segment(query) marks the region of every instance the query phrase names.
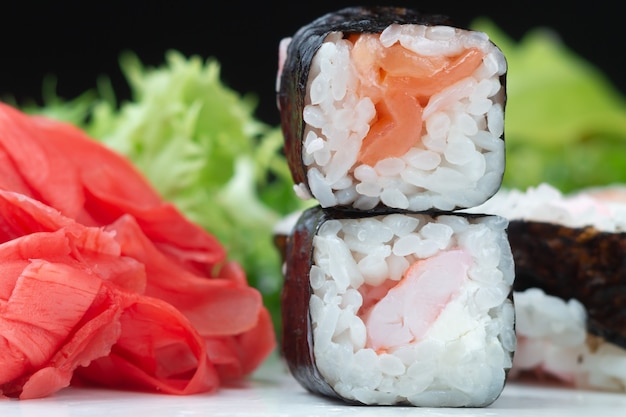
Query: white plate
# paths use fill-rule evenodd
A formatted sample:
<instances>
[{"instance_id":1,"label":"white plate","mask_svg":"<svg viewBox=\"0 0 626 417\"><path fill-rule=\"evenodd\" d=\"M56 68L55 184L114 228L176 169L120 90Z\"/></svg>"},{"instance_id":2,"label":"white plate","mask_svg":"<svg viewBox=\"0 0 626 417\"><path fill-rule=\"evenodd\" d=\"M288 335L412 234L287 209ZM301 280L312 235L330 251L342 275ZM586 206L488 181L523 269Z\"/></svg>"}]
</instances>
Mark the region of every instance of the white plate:
<instances>
[{"instance_id":1,"label":"white plate","mask_svg":"<svg viewBox=\"0 0 626 417\"><path fill-rule=\"evenodd\" d=\"M614 417L626 415L626 394L598 392L509 383L498 400L488 408L427 408L387 406L353 406L310 394L301 387L287 372L283 364L273 356L242 386L237 388L222 388L216 393L187 396L174 396L99 389L67 388L48 398L33 400L0 400L0 417L81 417L100 416L151 417L200 416L223 417L291 417L319 416L328 417L341 416L352 417L359 416L372 417L421 416L438 417L442 416L537 417Z\"/></svg>"}]
</instances>

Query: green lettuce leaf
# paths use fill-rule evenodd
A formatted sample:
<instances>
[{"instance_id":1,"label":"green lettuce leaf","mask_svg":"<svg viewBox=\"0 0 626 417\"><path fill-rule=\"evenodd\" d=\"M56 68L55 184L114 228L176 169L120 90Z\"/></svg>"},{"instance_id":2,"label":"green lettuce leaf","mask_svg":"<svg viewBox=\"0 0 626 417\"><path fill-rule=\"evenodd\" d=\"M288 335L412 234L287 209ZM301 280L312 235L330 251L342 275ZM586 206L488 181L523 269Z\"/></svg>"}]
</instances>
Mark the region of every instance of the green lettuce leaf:
<instances>
[{"instance_id":1,"label":"green lettuce leaf","mask_svg":"<svg viewBox=\"0 0 626 417\"><path fill-rule=\"evenodd\" d=\"M547 182L564 191L570 191L588 186L626 181L626 98L613 86L604 73L588 61L577 55L565 45L554 30L547 28L537 28L528 32L519 42L515 42L489 19L477 19L472 25L473 29L485 32L503 52L508 61L507 86L507 103L505 119L505 135L507 151L507 167L503 185L514 188L525 188Z\"/></svg>"}]
</instances>

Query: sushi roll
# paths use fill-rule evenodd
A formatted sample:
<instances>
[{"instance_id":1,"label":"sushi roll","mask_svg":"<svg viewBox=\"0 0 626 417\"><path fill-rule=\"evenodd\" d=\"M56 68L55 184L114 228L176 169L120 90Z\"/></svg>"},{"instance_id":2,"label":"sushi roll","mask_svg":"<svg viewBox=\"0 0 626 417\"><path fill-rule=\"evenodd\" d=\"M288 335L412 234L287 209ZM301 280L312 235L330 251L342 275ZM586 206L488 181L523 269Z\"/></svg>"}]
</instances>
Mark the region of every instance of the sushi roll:
<instances>
[{"instance_id":1,"label":"sushi roll","mask_svg":"<svg viewBox=\"0 0 626 417\"><path fill-rule=\"evenodd\" d=\"M277 83L278 104L285 141L285 150L298 195L304 199L315 198L321 206L362 211L383 212L391 208L414 212L434 209L444 211L480 205L496 192L501 184L505 166L504 127L506 59L485 33L453 27L445 17L424 15L410 9L389 7L350 7L320 17L281 42Z\"/></svg>"},{"instance_id":2,"label":"sushi roll","mask_svg":"<svg viewBox=\"0 0 626 417\"><path fill-rule=\"evenodd\" d=\"M282 352L291 372L298 382L310 392L356 404L379 405L406 405L440 407L484 407L495 401L503 389L516 345L513 304L511 298L514 269L512 256L506 234L507 220L497 216L412 213L366 214L321 208L317 206L303 212L293 227L285 248L285 280L282 298L283 329L282 336Z\"/></svg>"},{"instance_id":3,"label":"sushi roll","mask_svg":"<svg viewBox=\"0 0 626 417\"><path fill-rule=\"evenodd\" d=\"M547 183L524 190L502 190L486 203L467 211L506 216L509 221L508 233L515 264L514 296L516 308L519 343L512 373L516 378L540 375L576 387L626 392L626 288L626 189L619 187L604 187L585 190L565 195Z\"/></svg>"}]
</instances>

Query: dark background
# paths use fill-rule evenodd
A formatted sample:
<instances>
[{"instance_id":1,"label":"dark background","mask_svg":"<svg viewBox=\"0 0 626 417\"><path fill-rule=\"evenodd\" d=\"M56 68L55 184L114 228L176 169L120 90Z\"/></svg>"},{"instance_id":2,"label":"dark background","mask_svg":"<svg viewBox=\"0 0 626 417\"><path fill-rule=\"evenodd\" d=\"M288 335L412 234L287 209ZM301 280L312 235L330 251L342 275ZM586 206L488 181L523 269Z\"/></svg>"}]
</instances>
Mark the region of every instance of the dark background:
<instances>
[{"instance_id":1,"label":"dark background","mask_svg":"<svg viewBox=\"0 0 626 417\"><path fill-rule=\"evenodd\" d=\"M291 2L279 3L228 1L217 2L197 1L129 1L124 3L106 2L38 2L26 1L5 3L0 10L0 99L9 94L22 101L28 98L40 101L43 76L54 73L58 80L57 94L70 99L84 91L95 87L98 75L106 74L111 78L121 99L128 97L128 87L119 68L118 59L122 50L130 50L136 53L145 65L156 66L162 64L166 50L175 49L186 55L196 54L205 57L216 57L221 64L222 79L227 85L241 93L254 93L259 97L258 116L267 123L278 124L274 93L278 42L322 14L355 4L389 4L412 7L427 13L447 14L460 26L466 26L478 16L489 17L514 39L518 39L530 29L543 26L555 29L568 47L603 70L618 89L626 93L625 34L625 13L621 10L620 2L572 2L567 6L550 5L548 1L535 2L477 1L454 2L450 1L361 1Z\"/></svg>"}]
</instances>

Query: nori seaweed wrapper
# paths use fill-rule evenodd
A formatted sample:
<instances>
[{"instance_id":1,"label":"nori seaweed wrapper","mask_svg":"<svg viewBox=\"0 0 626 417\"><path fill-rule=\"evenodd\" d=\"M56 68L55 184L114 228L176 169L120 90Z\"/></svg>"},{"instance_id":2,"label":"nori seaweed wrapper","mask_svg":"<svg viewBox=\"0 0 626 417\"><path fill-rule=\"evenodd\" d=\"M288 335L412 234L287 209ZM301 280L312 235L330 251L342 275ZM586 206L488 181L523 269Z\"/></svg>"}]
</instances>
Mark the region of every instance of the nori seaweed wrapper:
<instances>
[{"instance_id":1,"label":"nori seaweed wrapper","mask_svg":"<svg viewBox=\"0 0 626 417\"><path fill-rule=\"evenodd\" d=\"M330 208L322 209L319 205L304 210L293 228L291 234L287 236L281 235L275 237L275 242L284 260L286 259L285 280L281 297L282 329L281 354L285 359L291 374L303 387L312 393L341 400L348 403L357 404L361 403L347 399L337 393L328 383L318 370L314 355L314 347L312 323L309 309L311 296L313 292L310 283L310 270L313 263L313 240L320 228L326 221L335 219L361 218L375 215L371 214L351 212L344 212Z\"/></svg>"},{"instance_id":2,"label":"nori seaweed wrapper","mask_svg":"<svg viewBox=\"0 0 626 417\"><path fill-rule=\"evenodd\" d=\"M333 218L333 210L323 210L318 206L303 211L292 232L282 244L283 258L289 259L285 273L285 281L282 293L282 331L281 352L286 361L292 375L304 388L313 393L341 399L340 395L335 392L320 373L315 363L313 348L312 325L309 310L310 298L312 294L310 283L310 269L313 262L313 240L321 225L328 219Z\"/></svg>"},{"instance_id":3,"label":"nori seaweed wrapper","mask_svg":"<svg viewBox=\"0 0 626 417\"><path fill-rule=\"evenodd\" d=\"M302 153L303 135L305 127L302 114L304 110L307 85L311 63L315 54L322 44L327 35L333 32L342 32L346 35L357 33L379 33L392 24L452 25L450 19L442 15L423 14L409 8L377 6L379 7L349 7L322 16L301 28L294 34L287 50L287 57L280 75L280 87L278 93L278 103L280 111L281 124L285 140L285 152L295 184L307 183L306 176L303 168Z\"/></svg>"},{"instance_id":4,"label":"nori seaweed wrapper","mask_svg":"<svg viewBox=\"0 0 626 417\"><path fill-rule=\"evenodd\" d=\"M567 300L573 298L578 300L585 306L588 316L588 332L626 349L626 233L613 233L600 231L594 227L574 228L545 222L516 220L511 220L509 226L508 233L515 264L515 274L514 291L523 291L536 286L548 294Z\"/></svg>"}]
</instances>

